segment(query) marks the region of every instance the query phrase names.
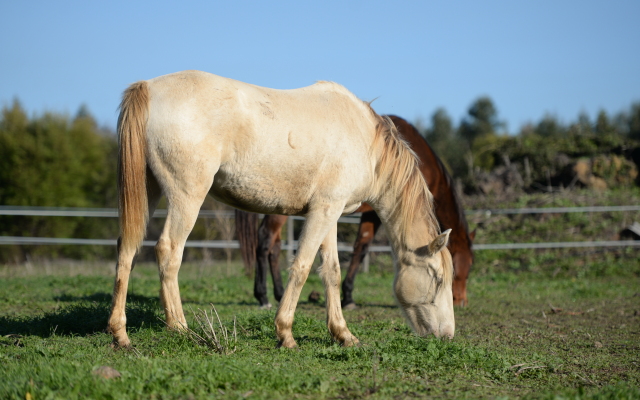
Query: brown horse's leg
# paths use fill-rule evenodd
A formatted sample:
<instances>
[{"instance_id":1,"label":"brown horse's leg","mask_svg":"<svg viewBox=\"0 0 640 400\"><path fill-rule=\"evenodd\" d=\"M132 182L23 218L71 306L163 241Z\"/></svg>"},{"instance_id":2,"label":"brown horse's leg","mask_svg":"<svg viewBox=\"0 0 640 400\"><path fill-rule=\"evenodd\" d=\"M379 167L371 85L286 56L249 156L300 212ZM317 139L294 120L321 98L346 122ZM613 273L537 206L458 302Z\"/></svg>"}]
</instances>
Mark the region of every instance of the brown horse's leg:
<instances>
[{"instance_id":1,"label":"brown horse's leg","mask_svg":"<svg viewBox=\"0 0 640 400\"><path fill-rule=\"evenodd\" d=\"M339 284L341 275L337 249L337 224L334 225L321 245L320 250L322 261L320 269L320 275L324 283L326 299L327 319L327 325L330 333L333 339L345 346L352 346L359 343L357 338L351 334L344 319L340 302Z\"/></svg>"},{"instance_id":2,"label":"brown horse's leg","mask_svg":"<svg viewBox=\"0 0 640 400\"><path fill-rule=\"evenodd\" d=\"M281 229L277 233L277 234L273 244L269 252L269 262L271 270L274 292L274 296L277 301L280 302L282 298L284 291L280 269L279 258L281 250Z\"/></svg>"},{"instance_id":3,"label":"brown horse's leg","mask_svg":"<svg viewBox=\"0 0 640 400\"><path fill-rule=\"evenodd\" d=\"M279 215L265 215L261 224L258 230L258 244L256 252L256 273L254 281L254 296L260 303L261 307L267 308L271 306L268 300L267 293L267 276L268 266L271 266L272 276L274 280L274 295L279 302L283 292L279 269L277 270L278 282L276 282L276 275L274 275L274 265L271 259L274 247L277 246L277 252L276 256L279 256L280 232L282 227L287 220L287 216ZM278 267L276 258L276 269Z\"/></svg>"},{"instance_id":4,"label":"brown horse's leg","mask_svg":"<svg viewBox=\"0 0 640 400\"><path fill-rule=\"evenodd\" d=\"M369 246L381 224L381 221L374 210L362 214L357 238L354 246L354 250L347 274L342 284L342 290L343 294L342 307L345 309L352 309L356 307L354 300L353 302L352 294L354 286L355 277L362 262L368 251Z\"/></svg>"},{"instance_id":5,"label":"brown horse's leg","mask_svg":"<svg viewBox=\"0 0 640 400\"><path fill-rule=\"evenodd\" d=\"M267 277L268 251L271 241L271 237L272 233L268 230L268 220L272 215L265 215L258 230L258 245L256 251L256 268L254 280L254 296L259 302L261 308L271 308L267 295L267 288L266 281Z\"/></svg>"}]
</instances>

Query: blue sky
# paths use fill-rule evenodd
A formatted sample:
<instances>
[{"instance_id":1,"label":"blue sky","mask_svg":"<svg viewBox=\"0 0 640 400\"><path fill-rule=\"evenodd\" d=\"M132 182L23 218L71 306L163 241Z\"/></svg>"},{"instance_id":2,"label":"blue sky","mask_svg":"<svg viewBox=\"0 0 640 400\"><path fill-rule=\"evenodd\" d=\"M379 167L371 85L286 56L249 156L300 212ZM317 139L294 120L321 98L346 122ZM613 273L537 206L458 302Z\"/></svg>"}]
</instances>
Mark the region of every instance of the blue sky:
<instances>
[{"instance_id":1,"label":"blue sky","mask_svg":"<svg viewBox=\"0 0 640 400\"><path fill-rule=\"evenodd\" d=\"M640 0L572 1L330 1L157 1L2 1L0 5L0 105L8 105L16 96L30 114L51 111L73 114L85 103L101 125L115 126L120 95L128 83L186 69L197 69L267 87L286 89L309 85L318 80L331 80L342 84L364 100L378 99L372 104L378 113L393 113L414 121L419 117L426 121L438 107L444 107L457 124L473 101L483 94L492 98L509 131L516 132L523 123L539 120L548 112L567 122L573 121L582 110L593 118L601 108L612 114L625 110L640 97Z\"/></svg>"}]
</instances>

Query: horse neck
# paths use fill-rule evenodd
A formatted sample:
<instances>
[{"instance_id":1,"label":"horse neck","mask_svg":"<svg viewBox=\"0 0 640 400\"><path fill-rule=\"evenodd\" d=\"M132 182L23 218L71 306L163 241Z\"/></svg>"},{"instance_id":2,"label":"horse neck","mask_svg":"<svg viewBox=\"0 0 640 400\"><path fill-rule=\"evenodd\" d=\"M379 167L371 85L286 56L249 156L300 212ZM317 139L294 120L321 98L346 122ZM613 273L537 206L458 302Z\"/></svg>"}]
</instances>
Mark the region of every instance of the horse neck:
<instances>
[{"instance_id":1,"label":"horse neck","mask_svg":"<svg viewBox=\"0 0 640 400\"><path fill-rule=\"evenodd\" d=\"M400 201L397 205L396 200L393 196L383 196L376 205L376 211L384 226L391 245L398 258L407 252L429 244L435 238L433 227L429 227L427 216L415 218L409 225L401 218L403 205Z\"/></svg>"},{"instance_id":2,"label":"horse neck","mask_svg":"<svg viewBox=\"0 0 640 400\"><path fill-rule=\"evenodd\" d=\"M424 139L421 136L422 144L417 150L421 155L422 164L421 169L429 183L429 187L434 197L434 202L436 203L435 214L443 230L448 229L452 229L450 237L450 246L452 253L458 251L470 253L471 241L468 235L468 225L460 199L453 184L453 180L447 171L443 163ZM425 159L430 161L425 163Z\"/></svg>"},{"instance_id":3,"label":"horse neck","mask_svg":"<svg viewBox=\"0 0 640 400\"><path fill-rule=\"evenodd\" d=\"M436 204L435 211L436 216L443 230L448 229L452 229L449 246L453 254L459 251L469 253L471 252L471 242L468 225L461 202L455 192L455 188L450 185L451 181L447 179L444 175L433 188L434 198Z\"/></svg>"},{"instance_id":4,"label":"horse neck","mask_svg":"<svg viewBox=\"0 0 640 400\"><path fill-rule=\"evenodd\" d=\"M450 187L444 183L441 183L436 195L436 190L434 190L434 195L437 206L435 210L436 216L444 229L452 228L451 239L456 237L460 240L468 241L468 225L462 208L457 198L453 192L454 188Z\"/></svg>"}]
</instances>

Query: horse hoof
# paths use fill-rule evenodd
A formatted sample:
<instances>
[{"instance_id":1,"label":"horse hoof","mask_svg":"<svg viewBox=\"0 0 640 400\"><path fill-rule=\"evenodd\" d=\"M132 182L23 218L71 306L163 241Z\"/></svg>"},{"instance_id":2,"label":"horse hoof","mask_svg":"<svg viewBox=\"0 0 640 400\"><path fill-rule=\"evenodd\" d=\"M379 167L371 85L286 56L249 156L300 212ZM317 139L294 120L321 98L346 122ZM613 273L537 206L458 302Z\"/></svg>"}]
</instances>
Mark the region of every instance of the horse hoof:
<instances>
[{"instance_id":1,"label":"horse hoof","mask_svg":"<svg viewBox=\"0 0 640 400\"><path fill-rule=\"evenodd\" d=\"M286 339L278 342L276 348L285 348L292 349L297 348L297 343L292 339Z\"/></svg>"},{"instance_id":2,"label":"horse hoof","mask_svg":"<svg viewBox=\"0 0 640 400\"><path fill-rule=\"evenodd\" d=\"M115 339L114 339L110 345L114 350L118 350L122 349L127 350L132 348L131 343L128 339L119 341Z\"/></svg>"},{"instance_id":3,"label":"horse hoof","mask_svg":"<svg viewBox=\"0 0 640 400\"><path fill-rule=\"evenodd\" d=\"M358 308L356 304L352 302L342 307L344 311L345 310L354 310Z\"/></svg>"},{"instance_id":4,"label":"horse hoof","mask_svg":"<svg viewBox=\"0 0 640 400\"><path fill-rule=\"evenodd\" d=\"M344 341L341 345L344 347L360 347L361 345L359 341L355 336L351 336L350 338Z\"/></svg>"},{"instance_id":5,"label":"horse hoof","mask_svg":"<svg viewBox=\"0 0 640 400\"><path fill-rule=\"evenodd\" d=\"M265 310L271 309L272 307L273 306L269 303L265 304L261 304L259 308Z\"/></svg>"}]
</instances>

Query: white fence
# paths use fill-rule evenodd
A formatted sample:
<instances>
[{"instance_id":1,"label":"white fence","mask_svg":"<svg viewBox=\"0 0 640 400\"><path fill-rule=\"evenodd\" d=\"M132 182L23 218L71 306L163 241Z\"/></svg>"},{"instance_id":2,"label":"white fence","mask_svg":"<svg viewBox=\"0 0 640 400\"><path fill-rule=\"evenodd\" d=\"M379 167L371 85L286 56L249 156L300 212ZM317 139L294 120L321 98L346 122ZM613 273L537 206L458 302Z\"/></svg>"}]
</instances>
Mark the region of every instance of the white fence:
<instances>
[{"instance_id":1,"label":"white fence","mask_svg":"<svg viewBox=\"0 0 640 400\"><path fill-rule=\"evenodd\" d=\"M28 216L69 217L106 217L111 218L119 216L116 209L100 208L60 208L0 206L0 215ZM640 240L626 240L624 241L594 241L572 242L518 243L474 244L473 250L541 249L562 248L607 247L640 247ZM518 214L563 213L585 212L589 213L604 212L640 211L640 206L605 206L601 207L559 207L537 208L505 209L466 210L467 215L483 215L487 216L495 215ZM115 246L116 239L53 238L0 236L0 245L47 245L56 244L79 245L104 245ZM224 248L239 249L238 241L186 241L186 247L209 248ZM298 243L293 237L293 220L304 220L304 217L293 216L288 219L288 237L281 247L291 255L293 250L297 249ZM224 210L213 211L201 210L199 218L207 218L220 217L233 218L235 212ZM339 218L339 223L360 223L359 214ZM391 246L373 246L368 247L371 252L391 252ZM338 250L350 252L354 249L351 243L338 243ZM153 218L161 218L166 217L167 213L166 209L159 209L154 212ZM154 246L156 241L144 241L143 246Z\"/></svg>"}]
</instances>

